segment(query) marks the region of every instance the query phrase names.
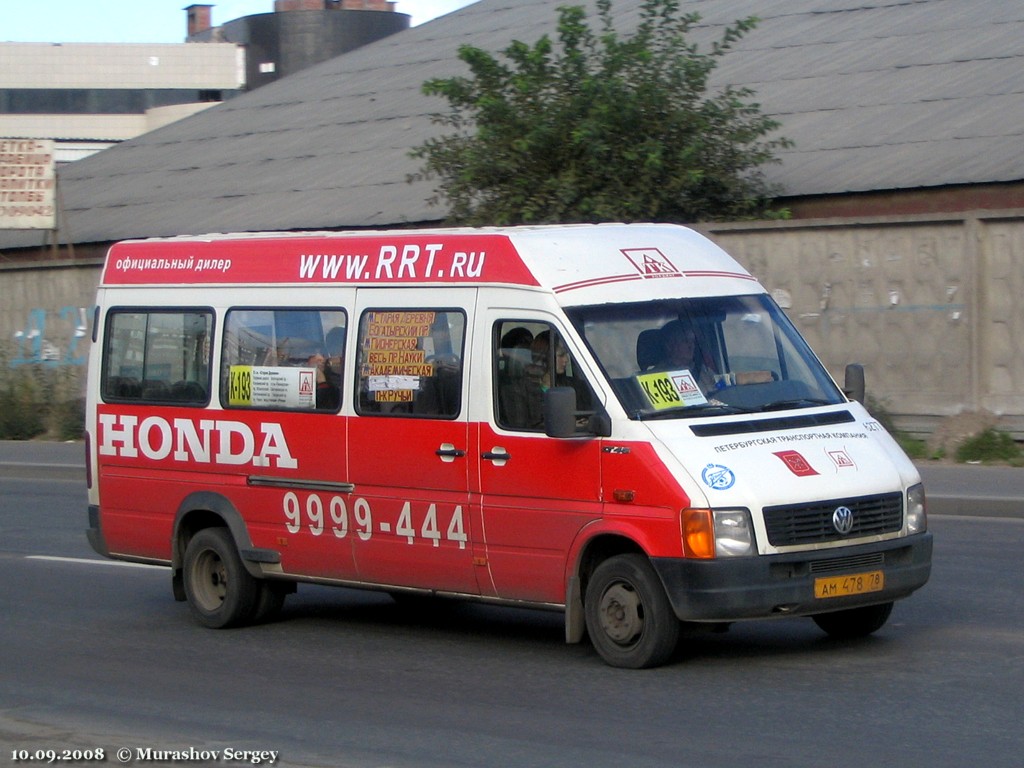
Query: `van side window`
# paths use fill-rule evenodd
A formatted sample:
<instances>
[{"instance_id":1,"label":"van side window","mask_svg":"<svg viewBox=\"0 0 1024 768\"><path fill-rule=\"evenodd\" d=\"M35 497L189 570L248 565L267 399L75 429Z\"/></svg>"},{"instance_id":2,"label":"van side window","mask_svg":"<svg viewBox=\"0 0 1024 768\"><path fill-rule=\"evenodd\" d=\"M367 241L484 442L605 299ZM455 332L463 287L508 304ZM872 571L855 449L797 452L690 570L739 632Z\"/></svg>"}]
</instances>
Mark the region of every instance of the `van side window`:
<instances>
[{"instance_id":1,"label":"van side window","mask_svg":"<svg viewBox=\"0 0 1024 768\"><path fill-rule=\"evenodd\" d=\"M495 411L497 424L506 429L530 431L544 431L543 406L544 394L551 386L572 387L576 391L577 411L588 411L596 400L590 387L557 330L549 324L523 320L504 320L496 323L493 330Z\"/></svg>"},{"instance_id":2,"label":"van side window","mask_svg":"<svg viewBox=\"0 0 1024 768\"><path fill-rule=\"evenodd\" d=\"M341 309L232 308L226 315L221 366L221 403L226 408L247 408L328 412L337 412L341 405L341 383L346 339L347 317Z\"/></svg>"},{"instance_id":3,"label":"van side window","mask_svg":"<svg viewBox=\"0 0 1024 768\"><path fill-rule=\"evenodd\" d=\"M370 309L360 319L358 342L359 355L357 412L366 415L456 418L461 410L463 379L463 358L466 318L462 311L441 309Z\"/></svg>"},{"instance_id":4,"label":"van side window","mask_svg":"<svg viewBox=\"0 0 1024 768\"><path fill-rule=\"evenodd\" d=\"M101 371L101 393L104 401L184 405L205 405L209 400L213 317L212 311L207 309L115 310L108 313Z\"/></svg>"}]
</instances>

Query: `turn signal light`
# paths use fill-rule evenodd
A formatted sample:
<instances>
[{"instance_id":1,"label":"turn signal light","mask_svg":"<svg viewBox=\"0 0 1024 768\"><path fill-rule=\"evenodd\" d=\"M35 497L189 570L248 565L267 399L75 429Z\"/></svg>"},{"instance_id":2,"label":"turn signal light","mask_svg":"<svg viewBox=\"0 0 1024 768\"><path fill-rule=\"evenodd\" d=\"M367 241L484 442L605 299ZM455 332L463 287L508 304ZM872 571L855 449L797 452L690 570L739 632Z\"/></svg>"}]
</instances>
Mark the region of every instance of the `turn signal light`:
<instances>
[{"instance_id":1,"label":"turn signal light","mask_svg":"<svg viewBox=\"0 0 1024 768\"><path fill-rule=\"evenodd\" d=\"M685 557L702 559L713 559L715 555L715 541L713 516L710 509L694 509L684 509L681 514L681 532Z\"/></svg>"}]
</instances>

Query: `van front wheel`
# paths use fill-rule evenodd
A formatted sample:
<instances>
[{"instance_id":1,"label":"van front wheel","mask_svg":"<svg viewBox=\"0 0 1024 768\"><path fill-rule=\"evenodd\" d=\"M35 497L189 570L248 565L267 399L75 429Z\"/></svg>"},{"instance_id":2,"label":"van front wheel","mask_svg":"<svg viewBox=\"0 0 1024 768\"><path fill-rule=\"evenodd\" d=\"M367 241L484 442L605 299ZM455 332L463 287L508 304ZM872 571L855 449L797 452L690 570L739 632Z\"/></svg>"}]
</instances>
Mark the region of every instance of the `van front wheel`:
<instances>
[{"instance_id":1,"label":"van front wheel","mask_svg":"<svg viewBox=\"0 0 1024 768\"><path fill-rule=\"evenodd\" d=\"M259 582L246 571L227 528L215 527L201 530L191 539L186 549L183 566L184 589L193 614L201 624L213 628L225 628L245 623L252 619L257 606L260 588Z\"/></svg>"},{"instance_id":2,"label":"van front wheel","mask_svg":"<svg viewBox=\"0 0 1024 768\"><path fill-rule=\"evenodd\" d=\"M865 637L880 629L887 621L893 608L893 603L889 602L878 605L850 609L811 616L815 623L830 636L839 639L851 639Z\"/></svg>"},{"instance_id":3,"label":"van front wheel","mask_svg":"<svg viewBox=\"0 0 1024 768\"><path fill-rule=\"evenodd\" d=\"M672 609L658 576L646 558L637 554L617 555L604 561L595 569L586 588L585 615L588 633L595 648L606 663L616 667L637 669L657 666L666 662L675 650L680 634L680 624Z\"/></svg>"}]
</instances>

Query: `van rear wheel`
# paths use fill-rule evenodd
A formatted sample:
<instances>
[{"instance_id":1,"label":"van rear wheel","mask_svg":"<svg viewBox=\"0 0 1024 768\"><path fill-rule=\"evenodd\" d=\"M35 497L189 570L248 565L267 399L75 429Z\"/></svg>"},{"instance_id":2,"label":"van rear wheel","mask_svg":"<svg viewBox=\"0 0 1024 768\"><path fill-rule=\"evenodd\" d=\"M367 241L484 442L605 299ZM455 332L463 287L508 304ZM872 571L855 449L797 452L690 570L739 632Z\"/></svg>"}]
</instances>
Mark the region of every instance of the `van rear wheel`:
<instances>
[{"instance_id":1,"label":"van rear wheel","mask_svg":"<svg viewBox=\"0 0 1024 768\"><path fill-rule=\"evenodd\" d=\"M587 585L585 599L585 616L588 633L595 648L606 663L616 667L637 669L657 666L666 662L675 650L680 634L680 624L672 609L659 578L646 558L636 553L611 557L596 568Z\"/></svg>"},{"instance_id":2,"label":"van rear wheel","mask_svg":"<svg viewBox=\"0 0 1024 768\"><path fill-rule=\"evenodd\" d=\"M244 567L229 531L225 528L215 527L201 530L191 539L186 549L183 566L183 585L192 613L201 624L213 628L225 628L246 623L252 619L257 606L261 585Z\"/></svg>"}]
</instances>

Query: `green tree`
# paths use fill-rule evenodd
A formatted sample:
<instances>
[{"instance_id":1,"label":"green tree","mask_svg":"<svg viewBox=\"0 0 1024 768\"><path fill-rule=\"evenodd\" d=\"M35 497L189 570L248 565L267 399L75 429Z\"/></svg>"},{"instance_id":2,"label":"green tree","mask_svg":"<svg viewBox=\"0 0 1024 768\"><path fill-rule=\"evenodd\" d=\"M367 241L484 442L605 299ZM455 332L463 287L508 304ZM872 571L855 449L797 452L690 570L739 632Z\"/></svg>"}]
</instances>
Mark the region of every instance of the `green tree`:
<instances>
[{"instance_id":1,"label":"green tree","mask_svg":"<svg viewBox=\"0 0 1024 768\"><path fill-rule=\"evenodd\" d=\"M725 87L709 95L707 82L722 56L758 22L754 16L734 22L705 53L687 39L701 16L682 12L678 0L642 0L639 25L631 36L619 35L614 26L610 0L597 0L600 32L591 30L582 6L559 7L558 50L546 34L532 47L516 40L502 53L507 62L468 44L459 48L459 57L469 68L470 76L428 80L423 93L446 98L450 112L433 116L434 122L454 131L416 147L411 154L425 163L409 180L438 179L432 204L447 202L453 223L498 225L606 221L688 221L749 218L765 215L775 191L765 180L761 166L776 161L774 151L791 145L784 137L769 138L781 125L761 113L750 89Z\"/></svg>"}]
</instances>

